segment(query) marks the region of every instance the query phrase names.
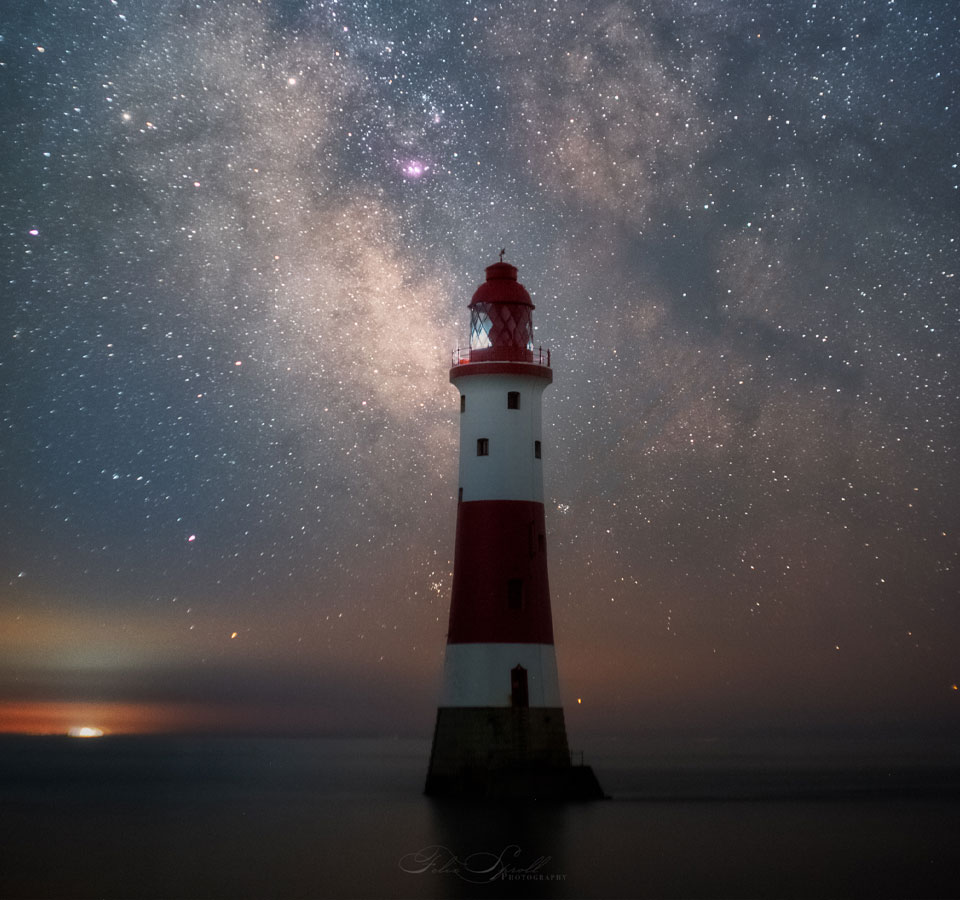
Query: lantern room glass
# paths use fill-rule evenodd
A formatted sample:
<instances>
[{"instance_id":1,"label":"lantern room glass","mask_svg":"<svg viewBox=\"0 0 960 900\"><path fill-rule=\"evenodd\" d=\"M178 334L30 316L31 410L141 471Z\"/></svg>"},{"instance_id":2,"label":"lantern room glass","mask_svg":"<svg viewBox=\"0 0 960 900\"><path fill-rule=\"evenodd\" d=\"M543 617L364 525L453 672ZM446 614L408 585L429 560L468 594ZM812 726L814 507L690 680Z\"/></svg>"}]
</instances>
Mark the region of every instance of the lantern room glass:
<instances>
[{"instance_id":1,"label":"lantern room glass","mask_svg":"<svg viewBox=\"0 0 960 900\"><path fill-rule=\"evenodd\" d=\"M487 304L477 304L471 311L470 340L470 346L472 350L489 348L491 346L490 333L492 322L487 310Z\"/></svg>"},{"instance_id":2,"label":"lantern room glass","mask_svg":"<svg viewBox=\"0 0 960 900\"><path fill-rule=\"evenodd\" d=\"M471 351L496 351L510 354L531 352L533 348L533 330L530 305L482 302L471 305L470 347ZM505 358L519 358L512 355Z\"/></svg>"}]
</instances>

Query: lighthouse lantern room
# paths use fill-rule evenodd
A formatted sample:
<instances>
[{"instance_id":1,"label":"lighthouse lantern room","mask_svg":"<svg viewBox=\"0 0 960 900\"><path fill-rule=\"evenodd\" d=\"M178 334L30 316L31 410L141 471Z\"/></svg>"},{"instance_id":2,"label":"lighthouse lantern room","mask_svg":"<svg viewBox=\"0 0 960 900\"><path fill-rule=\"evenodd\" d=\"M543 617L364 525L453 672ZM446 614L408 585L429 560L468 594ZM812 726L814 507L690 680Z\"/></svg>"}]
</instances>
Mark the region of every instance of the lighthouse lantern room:
<instances>
[{"instance_id":1,"label":"lighthouse lantern room","mask_svg":"<svg viewBox=\"0 0 960 900\"><path fill-rule=\"evenodd\" d=\"M460 393L460 455L454 573L442 686L426 788L427 794L586 799L603 795L589 767L571 765L559 688L549 594L542 470L544 455L540 398L552 381L549 353L534 349L531 298L517 278L517 268L501 260L486 268L486 279L471 298L470 350L456 352L449 378Z\"/></svg>"}]
</instances>

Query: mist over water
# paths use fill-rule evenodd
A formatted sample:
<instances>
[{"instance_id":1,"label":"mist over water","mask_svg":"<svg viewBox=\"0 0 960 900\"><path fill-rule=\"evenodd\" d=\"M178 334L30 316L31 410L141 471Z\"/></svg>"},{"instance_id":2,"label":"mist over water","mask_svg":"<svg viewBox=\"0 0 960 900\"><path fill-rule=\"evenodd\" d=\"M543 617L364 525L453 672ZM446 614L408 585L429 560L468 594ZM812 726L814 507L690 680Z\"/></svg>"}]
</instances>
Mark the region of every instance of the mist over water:
<instances>
[{"instance_id":1,"label":"mist over water","mask_svg":"<svg viewBox=\"0 0 960 900\"><path fill-rule=\"evenodd\" d=\"M750 746L732 741L595 740L588 756L612 800L586 804L498 805L437 802L421 795L430 743L424 740L278 739L111 737L95 740L7 737L0 739L0 830L5 864L0 869L0 897L592 897L953 896L960 881L955 851L960 835L960 770L948 744L876 747L871 756L858 741Z\"/></svg>"}]
</instances>

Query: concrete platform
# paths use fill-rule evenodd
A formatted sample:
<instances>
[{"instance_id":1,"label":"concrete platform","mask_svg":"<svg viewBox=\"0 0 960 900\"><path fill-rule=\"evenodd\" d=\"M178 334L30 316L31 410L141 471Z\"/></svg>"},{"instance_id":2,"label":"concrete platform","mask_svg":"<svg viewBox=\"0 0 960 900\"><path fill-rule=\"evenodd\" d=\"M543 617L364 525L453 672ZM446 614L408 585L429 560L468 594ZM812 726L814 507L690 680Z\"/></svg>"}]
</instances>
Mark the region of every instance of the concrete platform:
<instances>
[{"instance_id":1,"label":"concrete platform","mask_svg":"<svg viewBox=\"0 0 960 900\"><path fill-rule=\"evenodd\" d=\"M431 796L540 800L600 800L605 796L591 768L571 765L562 708L510 707L441 707L438 712L425 793Z\"/></svg>"}]
</instances>

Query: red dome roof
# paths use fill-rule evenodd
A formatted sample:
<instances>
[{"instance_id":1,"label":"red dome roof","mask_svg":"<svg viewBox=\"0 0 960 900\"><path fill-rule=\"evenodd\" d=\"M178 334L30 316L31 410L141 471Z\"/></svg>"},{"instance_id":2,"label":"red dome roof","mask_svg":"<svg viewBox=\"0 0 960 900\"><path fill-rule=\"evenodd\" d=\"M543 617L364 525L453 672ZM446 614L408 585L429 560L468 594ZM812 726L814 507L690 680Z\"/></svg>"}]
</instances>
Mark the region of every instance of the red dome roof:
<instances>
[{"instance_id":1,"label":"red dome roof","mask_svg":"<svg viewBox=\"0 0 960 900\"><path fill-rule=\"evenodd\" d=\"M517 267L501 261L486 267L486 281L477 289L472 298L470 306L479 303L501 303L522 304L535 308L527 291L517 280Z\"/></svg>"}]
</instances>

